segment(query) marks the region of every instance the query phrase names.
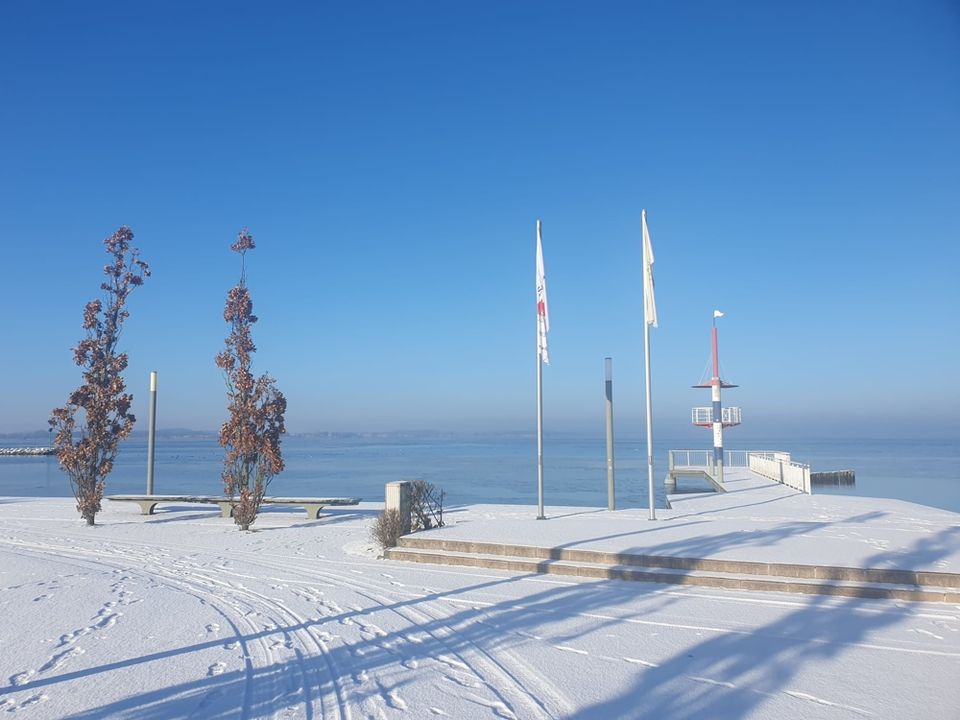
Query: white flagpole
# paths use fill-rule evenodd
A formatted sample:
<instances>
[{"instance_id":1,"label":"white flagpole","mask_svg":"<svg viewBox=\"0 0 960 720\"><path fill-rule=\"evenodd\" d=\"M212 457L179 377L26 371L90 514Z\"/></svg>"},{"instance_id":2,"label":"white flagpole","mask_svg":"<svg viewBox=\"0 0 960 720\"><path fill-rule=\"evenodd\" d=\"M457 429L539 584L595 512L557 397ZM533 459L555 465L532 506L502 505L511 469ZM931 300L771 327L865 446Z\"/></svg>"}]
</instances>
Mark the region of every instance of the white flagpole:
<instances>
[{"instance_id":1,"label":"white flagpole","mask_svg":"<svg viewBox=\"0 0 960 720\"><path fill-rule=\"evenodd\" d=\"M657 319L652 268L654 260L652 248L647 227L645 210L642 210L642 219L644 311L644 342L646 397L647 449L649 520L656 520L653 474L652 398L651 393L651 369L649 341L649 335L650 325L657 326Z\"/></svg>"},{"instance_id":2,"label":"white flagpole","mask_svg":"<svg viewBox=\"0 0 960 720\"><path fill-rule=\"evenodd\" d=\"M544 508L543 458L543 436L542 413L542 361L540 348L538 344L537 353L537 461L538 483L538 511L537 520L545 519Z\"/></svg>"},{"instance_id":3,"label":"white flagpole","mask_svg":"<svg viewBox=\"0 0 960 720\"><path fill-rule=\"evenodd\" d=\"M645 366L646 392L647 451L648 477L648 492L649 520L656 520L655 510L653 456L652 413L651 380L649 337L650 326L645 320L644 325L644 344Z\"/></svg>"}]
</instances>

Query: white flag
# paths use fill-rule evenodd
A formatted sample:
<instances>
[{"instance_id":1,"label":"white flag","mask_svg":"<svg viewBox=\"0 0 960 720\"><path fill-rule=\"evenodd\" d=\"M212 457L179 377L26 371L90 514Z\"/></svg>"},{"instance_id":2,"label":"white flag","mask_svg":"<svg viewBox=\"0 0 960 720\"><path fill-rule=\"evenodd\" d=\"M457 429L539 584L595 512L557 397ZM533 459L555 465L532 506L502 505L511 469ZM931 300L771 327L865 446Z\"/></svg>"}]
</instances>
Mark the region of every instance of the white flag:
<instances>
[{"instance_id":1,"label":"white flag","mask_svg":"<svg viewBox=\"0 0 960 720\"><path fill-rule=\"evenodd\" d=\"M647 226L645 210L642 210L643 265L643 289L644 319L646 324L658 328L657 314L654 291L654 283L653 272L654 256Z\"/></svg>"},{"instance_id":2,"label":"white flag","mask_svg":"<svg viewBox=\"0 0 960 720\"><path fill-rule=\"evenodd\" d=\"M720 318L724 316L724 313L718 310L714 310L713 317L716 318Z\"/></svg>"},{"instance_id":3,"label":"white flag","mask_svg":"<svg viewBox=\"0 0 960 720\"><path fill-rule=\"evenodd\" d=\"M544 363L549 364L549 360L547 344L547 337L549 330L549 314L542 249L541 232L541 224L538 218L537 223L536 271L537 330L537 336L538 352Z\"/></svg>"}]
</instances>

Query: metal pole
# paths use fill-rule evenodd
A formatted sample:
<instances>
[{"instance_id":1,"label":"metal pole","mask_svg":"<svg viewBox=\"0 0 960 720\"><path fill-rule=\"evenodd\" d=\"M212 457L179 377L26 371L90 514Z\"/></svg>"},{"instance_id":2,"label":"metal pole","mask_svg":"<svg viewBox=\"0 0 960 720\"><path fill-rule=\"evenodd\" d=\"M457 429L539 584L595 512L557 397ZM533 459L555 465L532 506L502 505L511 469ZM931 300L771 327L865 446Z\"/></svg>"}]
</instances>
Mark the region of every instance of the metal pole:
<instances>
[{"instance_id":1,"label":"metal pole","mask_svg":"<svg viewBox=\"0 0 960 720\"><path fill-rule=\"evenodd\" d=\"M537 459L538 481L538 511L537 520L545 519L544 508L543 458L543 436L542 413L542 359L538 346L537 355Z\"/></svg>"},{"instance_id":2,"label":"metal pole","mask_svg":"<svg viewBox=\"0 0 960 720\"><path fill-rule=\"evenodd\" d=\"M157 372L153 370L150 374L150 403L147 458L147 487L146 491L148 495L153 495L154 463L154 457L156 422L157 379Z\"/></svg>"},{"instance_id":3,"label":"metal pole","mask_svg":"<svg viewBox=\"0 0 960 720\"><path fill-rule=\"evenodd\" d=\"M653 478L653 448L652 415L651 376L649 340L649 324L644 321L644 342L646 389L647 445L649 519L656 520Z\"/></svg>"},{"instance_id":4,"label":"metal pole","mask_svg":"<svg viewBox=\"0 0 960 720\"><path fill-rule=\"evenodd\" d=\"M723 483L724 458L723 451L723 434L721 396L722 382L719 375L718 348L716 319L714 315L712 333L712 348L713 376L711 382L712 424L714 447L713 451L714 467L714 477L719 483Z\"/></svg>"},{"instance_id":5,"label":"metal pole","mask_svg":"<svg viewBox=\"0 0 960 720\"><path fill-rule=\"evenodd\" d=\"M615 479L614 456L613 425L613 394L612 371L612 358L608 357L605 360L605 386L606 408L606 439L608 494L608 510L615 510Z\"/></svg>"}]
</instances>

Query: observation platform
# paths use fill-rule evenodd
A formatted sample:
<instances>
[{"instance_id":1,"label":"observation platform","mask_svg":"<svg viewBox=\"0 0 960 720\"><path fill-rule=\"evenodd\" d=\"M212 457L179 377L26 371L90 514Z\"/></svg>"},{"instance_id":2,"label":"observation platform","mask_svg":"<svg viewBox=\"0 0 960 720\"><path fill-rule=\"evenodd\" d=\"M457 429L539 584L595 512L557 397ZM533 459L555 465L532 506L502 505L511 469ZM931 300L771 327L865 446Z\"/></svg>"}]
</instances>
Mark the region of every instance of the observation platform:
<instances>
[{"instance_id":1,"label":"observation platform","mask_svg":"<svg viewBox=\"0 0 960 720\"><path fill-rule=\"evenodd\" d=\"M585 578L629 580L740 591L814 594L846 597L960 603L960 514L897 500L865 497L805 494L739 466L725 471L725 492L670 495L671 509L656 509L656 520L649 520L647 508L616 510L576 507L546 507L547 520L535 520L536 508L498 505L465 506L446 510L444 527L405 536L385 556L392 560L485 568L515 573L569 575Z\"/></svg>"}]
</instances>

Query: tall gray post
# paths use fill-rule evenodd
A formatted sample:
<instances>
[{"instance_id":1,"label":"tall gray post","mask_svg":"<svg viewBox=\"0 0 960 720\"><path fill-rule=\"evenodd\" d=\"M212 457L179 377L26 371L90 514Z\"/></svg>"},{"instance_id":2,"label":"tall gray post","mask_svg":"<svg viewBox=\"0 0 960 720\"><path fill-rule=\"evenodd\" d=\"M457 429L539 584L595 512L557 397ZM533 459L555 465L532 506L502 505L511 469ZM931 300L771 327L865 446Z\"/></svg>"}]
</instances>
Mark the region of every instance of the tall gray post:
<instances>
[{"instance_id":1,"label":"tall gray post","mask_svg":"<svg viewBox=\"0 0 960 720\"><path fill-rule=\"evenodd\" d=\"M612 358L608 357L605 360L605 386L606 408L606 441L607 463L608 497L608 510L615 510L615 479L614 456L613 423L613 405Z\"/></svg>"},{"instance_id":2,"label":"tall gray post","mask_svg":"<svg viewBox=\"0 0 960 720\"><path fill-rule=\"evenodd\" d=\"M147 494L152 496L153 492L155 435L156 429L157 371L150 372L150 402L147 457Z\"/></svg>"}]
</instances>

